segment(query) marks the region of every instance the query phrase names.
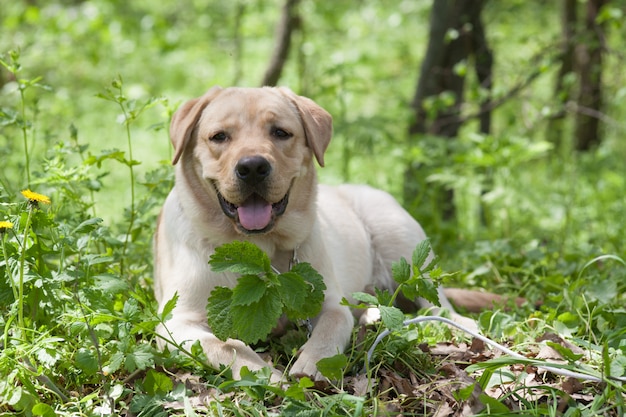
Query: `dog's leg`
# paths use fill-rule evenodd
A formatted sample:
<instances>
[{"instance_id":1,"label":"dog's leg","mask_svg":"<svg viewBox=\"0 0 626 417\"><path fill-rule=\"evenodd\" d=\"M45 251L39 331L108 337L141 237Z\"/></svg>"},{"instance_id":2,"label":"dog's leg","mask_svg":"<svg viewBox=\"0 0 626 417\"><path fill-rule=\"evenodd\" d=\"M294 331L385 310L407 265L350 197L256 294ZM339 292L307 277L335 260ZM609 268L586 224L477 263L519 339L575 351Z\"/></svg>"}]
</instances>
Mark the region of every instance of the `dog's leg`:
<instances>
[{"instance_id":1,"label":"dog's leg","mask_svg":"<svg viewBox=\"0 0 626 417\"><path fill-rule=\"evenodd\" d=\"M207 358L209 365L217 370L222 366L230 366L234 379L240 379L241 369L245 366L252 371L256 371L266 367L272 370L271 381L276 382L281 380L282 374L267 363L247 345L238 340L230 339L223 341L211 333L206 323L206 318L202 321L189 319L190 314L185 314L177 311L175 318L158 327L156 332L162 337L159 337L158 344L161 349L173 342L189 351L195 341L199 341Z\"/></svg>"},{"instance_id":2,"label":"dog's leg","mask_svg":"<svg viewBox=\"0 0 626 417\"><path fill-rule=\"evenodd\" d=\"M315 380L323 379L323 375L317 370L317 362L322 359L336 355L343 352L351 336L352 330L354 326L354 318L348 307L339 305L338 301L334 299L334 306L330 305L326 308L327 301L322 312L315 321L313 331L310 338L302 347L298 358L291 368L290 374L296 376L308 376Z\"/></svg>"},{"instance_id":3,"label":"dog's leg","mask_svg":"<svg viewBox=\"0 0 626 417\"><path fill-rule=\"evenodd\" d=\"M346 267L337 269L337 262L344 261L349 258L340 255L340 250L333 246L328 245L322 236L321 228L317 220L306 241L299 248L298 255L301 261L309 262L314 269L323 277L326 288L321 312L313 320L313 330L309 339L302 347L298 358L292 366L289 373L295 376L308 376L316 380L324 379L316 365L319 360L333 356L343 352L349 341L356 321L349 307L341 305L342 298L346 296L341 280L357 280L366 274L357 268L362 266L365 262L346 264ZM360 288L364 287L357 283L356 287ZM325 235L329 237L328 233L325 229ZM331 237L332 242L337 243ZM331 232L337 233L335 229ZM333 257L329 256L333 252Z\"/></svg>"}]
</instances>

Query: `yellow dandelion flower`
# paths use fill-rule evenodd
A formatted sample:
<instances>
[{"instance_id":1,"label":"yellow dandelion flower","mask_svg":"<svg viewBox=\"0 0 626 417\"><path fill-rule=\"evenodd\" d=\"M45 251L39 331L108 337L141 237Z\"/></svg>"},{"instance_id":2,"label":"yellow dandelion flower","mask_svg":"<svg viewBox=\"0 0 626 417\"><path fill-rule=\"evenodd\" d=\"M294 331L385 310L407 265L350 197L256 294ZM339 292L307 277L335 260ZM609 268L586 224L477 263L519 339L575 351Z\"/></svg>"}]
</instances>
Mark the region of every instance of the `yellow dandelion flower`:
<instances>
[{"instance_id":1,"label":"yellow dandelion flower","mask_svg":"<svg viewBox=\"0 0 626 417\"><path fill-rule=\"evenodd\" d=\"M6 230L14 228L13 227L13 223L8 221L0 221L0 233L4 233Z\"/></svg>"},{"instance_id":2,"label":"yellow dandelion flower","mask_svg":"<svg viewBox=\"0 0 626 417\"><path fill-rule=\"evenodd\" d=\"M51 202L49 198L47 196L40 194L34 192L29 189L21 191L21 193L25 198L29 200L30 203L37 203L50 204Z\"/></svg>"}]
</instances>

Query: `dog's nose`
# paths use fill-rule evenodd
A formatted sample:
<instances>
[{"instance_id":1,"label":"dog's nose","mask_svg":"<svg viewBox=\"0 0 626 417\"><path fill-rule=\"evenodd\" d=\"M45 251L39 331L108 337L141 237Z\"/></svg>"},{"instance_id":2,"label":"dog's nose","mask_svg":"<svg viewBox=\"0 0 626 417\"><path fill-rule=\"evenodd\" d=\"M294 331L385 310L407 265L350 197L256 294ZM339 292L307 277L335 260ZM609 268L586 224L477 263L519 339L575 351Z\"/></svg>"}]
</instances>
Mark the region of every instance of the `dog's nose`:
<instances>
[{"instance_id":1,"label":"dog's nose","mask_svg":"<svg viewBox=\"0 0 626 417\"><path fill-rule=\"evenodd\" d=\"M235 170L237 177L248 184L253 185L259 183L270 175L272 168L268 160L261 156L248 156L250 157L245 157L239 160L235 168Z\"/></svg>"}]
</instances>

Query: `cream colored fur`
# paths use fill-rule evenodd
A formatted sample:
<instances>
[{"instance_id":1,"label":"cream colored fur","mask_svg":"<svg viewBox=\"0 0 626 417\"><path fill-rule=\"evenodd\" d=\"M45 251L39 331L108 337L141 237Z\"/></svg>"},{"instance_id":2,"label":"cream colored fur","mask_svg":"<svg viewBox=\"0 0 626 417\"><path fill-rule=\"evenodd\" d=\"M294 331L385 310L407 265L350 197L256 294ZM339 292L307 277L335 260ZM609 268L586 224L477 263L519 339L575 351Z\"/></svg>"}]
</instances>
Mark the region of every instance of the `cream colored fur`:
<instances>
[{"instance_id":1,"label":"cream colored fur","mask_svg":"<svg viewBox=\"0 0 626 417\"><path fill-rule=\"evenodd\" d=\"M207 263L216 246L235 240L247 240L256 244L268 254L276 268L285 272L294 248L298 248L298 258L311 264L323 277L327 288L321 314L313 319L314 330L289 371L293 375L307 375L317 379L322 378L315 365L319 360L342 352L349 341L355 318L348 307L339 304L343 296L352 301L351 293L373 288L394 288L390 272L391 263L403 257L409 260L416 245L426 237L422 228L388 193L365 186L344 185L336 187L317 185L314 158L321 164L332 134L332 119L328 113L312 101L283 88L223 89L215 87L203 96L185 103L173 117L170 134L175 149L176 183L162 208L155 240L155 292L160 308L177 293L179 298L171 319L158 331L166 338L182 344L199 340L212 366L231 365L236 378L244 365L253 370L268 366L250 347L237 340L219 341L207 326L206 305L210 293L215 286L234 286L238 280L234 274L213 272ZM263 232L245 230L237 219L227 216L221 207L217 191L234 207L245 203L250 187L243 185L236 172L239 161L249 156L265 158L271 168L258 192L266 202L278 204L288 193L288 203L283 214L272 214L271 222ZM440 293L442 306L450 310L453 317L473 326L471 321L455 314L445 295ZM273 368L275 380L282 376ZM282 131L291 134L288 138L281 137ZM368 322L373 316L367 315L361 319Z\"/></svg>"}]
</instances>

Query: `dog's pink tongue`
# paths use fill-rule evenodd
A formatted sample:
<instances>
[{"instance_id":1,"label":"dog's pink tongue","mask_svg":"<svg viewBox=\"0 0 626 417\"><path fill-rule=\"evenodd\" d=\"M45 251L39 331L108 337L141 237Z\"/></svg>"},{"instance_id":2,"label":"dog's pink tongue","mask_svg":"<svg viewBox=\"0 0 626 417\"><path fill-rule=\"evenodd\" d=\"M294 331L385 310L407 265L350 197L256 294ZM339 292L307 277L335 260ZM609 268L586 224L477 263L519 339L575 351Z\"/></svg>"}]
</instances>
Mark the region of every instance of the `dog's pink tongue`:
<instances>
[{"instance_id":1,"label":"dog's pink tongue","mask_svg":"<svg viewBox=\"0 0 626 417\"><path fill-rule=\"evenodd\" d=\"M272 212L272 205L259 196L255 194L250 197L241 205L237 209L240 223L246 230L261 230L268 226L271 220Z\"/></svg>"}]
</instances>

